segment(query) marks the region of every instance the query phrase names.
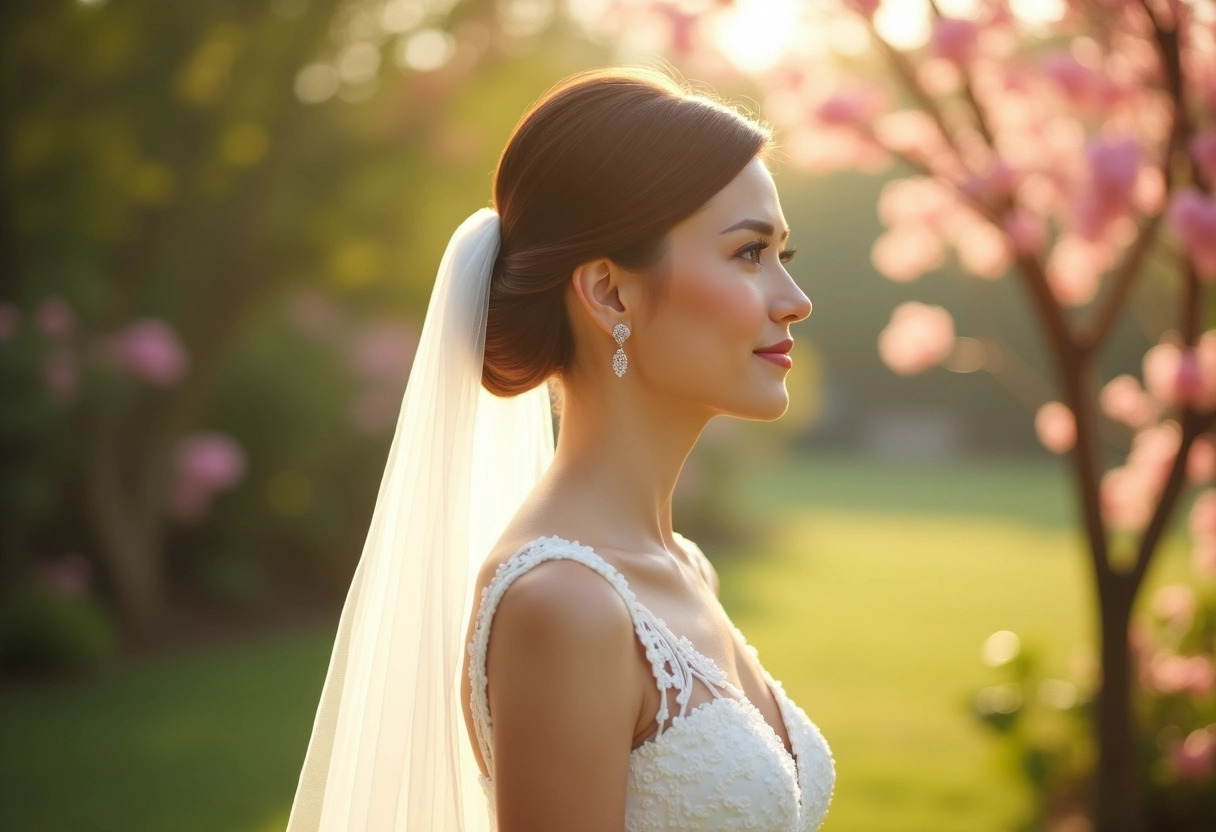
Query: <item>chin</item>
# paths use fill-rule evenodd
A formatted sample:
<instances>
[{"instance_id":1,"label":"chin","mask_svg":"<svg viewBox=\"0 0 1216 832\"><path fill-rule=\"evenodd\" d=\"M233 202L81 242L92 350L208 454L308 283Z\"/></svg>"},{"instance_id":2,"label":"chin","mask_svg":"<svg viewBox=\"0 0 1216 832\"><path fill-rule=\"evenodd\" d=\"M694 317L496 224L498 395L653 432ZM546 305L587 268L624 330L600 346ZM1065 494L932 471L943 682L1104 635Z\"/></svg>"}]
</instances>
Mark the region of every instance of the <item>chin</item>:
<instances>
[{"instance_id":1,"label":"chin","mask_svg":"<svg viewBox=\"0 0 1216 832\"><path fill-rule=\"evenodd\" d=\"M780 418L787 412L789 405L789 397L783 382L779 387L758 393L728 411L737 418L755 421L774 421Z\"/></svg>"}]
</instances>

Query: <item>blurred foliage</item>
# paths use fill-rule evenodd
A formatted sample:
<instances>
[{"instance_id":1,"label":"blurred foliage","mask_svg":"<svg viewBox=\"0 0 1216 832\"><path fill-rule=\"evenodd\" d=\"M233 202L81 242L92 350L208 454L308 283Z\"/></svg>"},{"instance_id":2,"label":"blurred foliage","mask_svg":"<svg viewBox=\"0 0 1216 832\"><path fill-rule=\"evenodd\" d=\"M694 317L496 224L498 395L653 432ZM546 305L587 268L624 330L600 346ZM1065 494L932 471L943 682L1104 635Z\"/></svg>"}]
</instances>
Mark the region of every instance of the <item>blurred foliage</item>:
<instances>
[{"instance_id":1,"label":"blurred foliage","mask_svg":"<svg viewBox=\"0 0 1216 832\"><path fill-rule=\"evenodd\" d=\"M1216 826L1216 670L1216 588L1208 584L1197 593L1187 582L1158 588L1151 607L1133 623L1132 644L1138 670L1135 688L1137 704L1136 768L1145 796L1145 828L1161 832L1199 832ZM1019 828L1026 831L1086 829L1095 752L1091 727L1094 716L1097 667L1088 652L1077 652L1068 678L1045 678L1034 648L1024 649L1014 632L1003 631L992 634L984 645L984 660L996 668L1002 680L979 690L971 700L973 715L998 736L1005 771L1036 794L1034 809Z\"/></svg>"}]
</instances>

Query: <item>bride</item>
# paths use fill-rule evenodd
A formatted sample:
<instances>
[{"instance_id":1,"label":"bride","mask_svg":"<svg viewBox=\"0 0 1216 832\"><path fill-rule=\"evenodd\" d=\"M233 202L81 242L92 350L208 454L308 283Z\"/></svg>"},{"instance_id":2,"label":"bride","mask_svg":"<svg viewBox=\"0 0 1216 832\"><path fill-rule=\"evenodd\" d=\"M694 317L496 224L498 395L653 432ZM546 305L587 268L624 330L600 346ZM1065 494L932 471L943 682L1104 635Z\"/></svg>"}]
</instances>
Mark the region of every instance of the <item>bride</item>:
<instances>
[{"instance_id":1,"label":"bride","mask_svg":"<svg viewBox=\"0 0 1216 832\"><path fill-rule=\"evenodd\" d=\"M385 830L474 832L816 830L827 811L836 775L830 749L816 726L773 679L718 601L718 578L699 545L672 529L672 496L681 468L706 423L716 415L774 421L786 411L791 325L809 316L812 304L786 271L788 231L766 160L772 141L768 127L653 70L617 68L579 73L552 89L524 115L508 142L493 178L493 209L479 209L456 230L442 259L368 537L342 616L287 831Z\"/></svg>"}]
</instances>

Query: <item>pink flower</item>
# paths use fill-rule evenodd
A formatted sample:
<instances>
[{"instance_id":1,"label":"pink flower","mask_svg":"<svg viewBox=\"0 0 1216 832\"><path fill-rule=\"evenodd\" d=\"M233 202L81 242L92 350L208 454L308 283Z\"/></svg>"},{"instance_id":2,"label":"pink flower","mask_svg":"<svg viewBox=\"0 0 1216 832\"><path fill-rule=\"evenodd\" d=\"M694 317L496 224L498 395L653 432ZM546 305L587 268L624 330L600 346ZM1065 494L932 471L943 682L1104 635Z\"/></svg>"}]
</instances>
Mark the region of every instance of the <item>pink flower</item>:
<instances>
[{"instance_id":1,"label":"pink flower","mask_svg":"<svg viewBox=\"0 0 1216 832\"><path fill-rule=\"evenodd\" d=\"M1186 468L1187 480L1193 484L1202 484L1211 481L1216 475L1216 440L1209 434L1199 436L1193 441L1188 456Z\"/></svg>"},{"instance_id":2,"label":"pink flower","mask_svg":"<svg viewBox=\"0 0 1216 832\"><path fill-rule=\"evenodd\" d=\"M1195 134L1189 143L1188 147L1197 165L1203 173L1209 183L1216 185L1216 129L1210 129Z\"/></svg>"},{"instance_id":3,"label":"pink flower","mask_svg":"<svg viewBox=\"0 0 1216 832\"><path fill-rule=\"evenodd\" d=\"M1187 694L1197 697L1207 697L1216 687L1216 669L1209 658L1203 655L1183 656L1162 648L1150 660L1148 668L1148 684L1162 694Z\"/></svg>"},{"instance_id":4,"label":"pink flower","mask_svg":"<svg viewBox=\"0 0 1216 832\"><path fill-rule=\"evenodd\" d=\"M880 333L878 346L881 358L893 371L902 375L915 375L923 372L947 358L953 350L955 335L953 319L945 308L912 301L901 304L894 310L889 323Z\"/></svg>"},{"instance_id":5,"label":"pink flower","mask_svg":"<svg viewBox=\"0 0 1216 832\"><path fill-rule=\"evenodd\" d=\"M871 260L875 268L888 279L898 282L906 282L914 280L923 274L941 267L945 261L946 250L941 235L923 225L905 225L886 231L875 240L871 250Z\"/></svg>"},{"instance_id":6,"label":"pink flower","mask_svg":"<svg viewBox=\"0 0 1216 832\"><path fill-rule=\"evenodd\" d=\"M934 52L939 56L959 65L968 64L975 56L978 38L978 27L974 21L942 17L937 20L932 34L931 45Z\"/></svg>"},{"instance_id":7,"label":"pink flower","mask_svg":"<svg viewBox=\"0 0 1216 832\"><path fill-rule=\"evenodd\" d=\"M1016 252L1027 255L1037 255L1042 249L1046 240L1046 227L1041 217L1023 210L1015 210L1005 215L1003 219L1003 227L1010 239Z\"/></svg>"},{"instance_id":8,"label":"pink flower","mask_svg":"<svg viewBox=\"0 0 1216 832\"><path fill-rule=\"evenodd\" d=\"M123 370L144 381L161 386L169 386L180 380L185 373L188 361L184 350L176 334L168 324L158 319L144 319L132 323L110 340L108 347L112 357Z\"/></svg>"},{"instance_id":9,"label":"pink flower","mask_svg":"<svg viewBox=\"0 0 1216 832\"><path fill-rule=\"evenodd\" d=\"M1129 374L1123 374L1114 378L1102 388L1099 401L1102 409L1110 418L1137 429L1145 427L1158 417L1160 409L1158 404L1145 392L1136 378Z\"/></svg>"},{"instance_id":10,"label":"pink flower","mask_svg":"<svg viewBox=\"0 0 1216 832\"><path fill-rule=\"evenodd\" d=\"M1136 191L1141 163L1141 149L1135 139L1125 138L1121 140L1097 140L1090 143L1086 150L1089 163L1089 181L1078 193L1073 212L1077 231L1084 239L1093 240L1100 238L1110 224L1131 210Z\"/></svg>"},{"instance_id":11,"label":"pink flower","mask_svg":"<svg viewBox=\"0 0 1216 832\"><path fill-rule=\"evenodd\" d=\"M1143 369L1146 385L1154 398L1166 406L1186 402L1199 411L1206 411L1216 407L1216 330L1209 330L1201 335L1194 349L1184 350L1174 343L1163 342L1150 349L1143 359Z\"/></svg>"},{"instance_id":12,"label":"pink flower","mask_svg":"<svg viewBox=\"0 0 1216 832\"><path fill-rule=\"evenodd\" d=\"M1070 408L1059 402L1053 401L1044 404L1037 410L1034 421L1036 434L1043 446L1053 453L1060 454L1067 452L1076 444L1076 426L1074 416Z\"/></svg>"},{"instance_id":13,"label":"pink flower","mask_svg":"<svg viewBox=\"0 0 1216 832\"><path fill-rule=\"evenodd\" d=\"M1168 219L1171 226L1187 250L1201 278L1208 282L1216 281L1216 197L1206 197L1193 188L1187 188L1178 192L1171 201L1168 211Z\"/></svg>"},{"instance_id":14,"label":"pink flower","mask_svg":"<svg viewBox=\"0 0 1216 832\"><path fill-rule=\"evenodd\" d=\"M886 110L888 103L888 97L885 89L875 84L856 83L839 89L820 102L813 111L814 118L821 124L827 126L859 127L868 129L873 120Z\"/></svg>"},{"instance_id":15,"label":"pink flower","mask_svg":"<svg viewBox=\"0 0 1216 832\"><path fill-rule=\"evenodd\" d=\"M199 432L186 437L179 446L177 458L176 487L172 502L172 513L177 519L187 522L196 522L204 517L217 493L233 486L243 478L247 465L245 453L237 442L225 434L210 432Z\"/></svg>"},{"instance_id":16,"label":"pink flower","mask_svg":"<svg viewBox=\"0 0 1216 832\"><path fill-rule=\"evenodd\" d=\"M1189 531L1193 538L1197 540L1208 539L1216 539L1216 489L1209 488L1202 491L1193 502L1188 519Z\"/></svg>"},{"instance_id":17,"label":"pink flower","mask_svg":"<svg viewBox=\"0 0 1216 832\"><path fill-rule=\"evenodd\" d=\"M872 18L881 4L881 0L846 0L846 5L862 16L868 19Z\"/></svg>"},{"instance_id":18,"label":"pink flower","mask_svg":"<svg viewBox=\"0 0 1216 832\"><path fill-rule=\"evenodd\" d=\"M66 337L74 331L76 322L76 317L73 311L63 299L58 297L49 297L39 303L35 311L35 316L38 327L46 336L57 339Z\"/></svg>"},{"instance_id":19,"label":"pink flower","mask_svg":"<svg viewBox=\"0 0 1216 832\"><path fill-rule=\"evenodd\" d=\"M1204 781L1212 774L1216 753L1216 733L1211 726L1192 731L1182 742L1175 740L1168 748L1167 757L1170 767L1180 779L1192 781Z\"/></svg>"},{"instance_id":20,"label":"pink flower","mask_svg":"<svg viewBox=\"0 0 1216 832\"><path fill-rule=\"evenodd\" d=\"M1103 245L1072 234L1063 234L1057 240L1046 265L1048 284L1055 298L1063 305L1075 307L1089 303L1097 293L1101 276L1109 261L1109 249Z\"/></svg>"},{"instance_id":21,"label":"pink flower","mask_svg":"<svg viewBox=\"0 0 1216 832\"><path fill-rule=\"evenodd\" d=\"M1152 482L1128 465L1113 468L1104 473L1100 483L1100 499L1102 515L1105 523L1112 528L1123 530L1142 530L1150 519L1156 497Z\"/></svg>"},{"instance_id":22,"label":"pink flower","mask_svg":"<svg viewBox=\"0 0 1216 832\"><path fill-rule=\"evenodd\" d=\"M20 327L20 312L16 305L9 303L0 303L0 343L13 340L16 336Z\"/></svg>"}]
</instances>

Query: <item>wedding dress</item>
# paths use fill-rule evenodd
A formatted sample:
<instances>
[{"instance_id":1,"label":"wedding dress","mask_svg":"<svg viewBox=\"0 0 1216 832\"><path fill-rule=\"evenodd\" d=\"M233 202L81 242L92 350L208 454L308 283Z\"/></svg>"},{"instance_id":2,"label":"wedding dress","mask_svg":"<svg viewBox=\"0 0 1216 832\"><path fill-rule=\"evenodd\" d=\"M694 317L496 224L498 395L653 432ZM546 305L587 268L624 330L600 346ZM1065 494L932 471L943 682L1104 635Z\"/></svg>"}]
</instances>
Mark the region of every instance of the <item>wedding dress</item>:
<instances>
[{"instance_id":1,"label":"wedding dress","mask_svg":"<svg viewBox=\"0 0 1216 832\"><path fill-rule=\"evenodd\" d=\"M658 732L631 752L626 797L626 832L707 832L749 830L764 832L812 832L820 827L830 802L835 780L834 758L820 730L761 665L756 651L732 623L735 636L753 654L777 703L794 753L793 757L761 713L713 660L698 652L686 637L677 637L663 622L639 602L621 574L590 547L553 535L532 540L503 562L483 592L472 639L469 644L474 732L487 768L493 773L485 664L492 617L503 594L515 579L546 560L561 558L579 561L603 576L626 601L659 689ZM706 685L715 698L688 710L694 677ZM493 778L479 775L489 807L491 829L496 829ZM666 689L674 688L680 713L669 715ZM682 545L700 550L692 541L676 533Z\"/></svg>"}]
</instances>

